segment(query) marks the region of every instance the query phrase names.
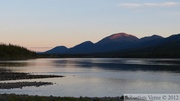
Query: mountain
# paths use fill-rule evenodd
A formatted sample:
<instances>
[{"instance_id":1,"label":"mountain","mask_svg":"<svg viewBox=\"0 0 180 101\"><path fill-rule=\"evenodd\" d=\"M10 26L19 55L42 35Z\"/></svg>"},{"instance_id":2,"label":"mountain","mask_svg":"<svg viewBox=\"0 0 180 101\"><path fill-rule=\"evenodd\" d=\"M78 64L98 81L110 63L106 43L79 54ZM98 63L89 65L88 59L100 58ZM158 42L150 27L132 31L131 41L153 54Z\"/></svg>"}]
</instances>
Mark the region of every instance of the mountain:
<instances>
[{"instance_id":1,"label":"mountain","mask_svg":"<svg viewBox=\"0 0 180 101\"><path fill-rule=\"evenodd\" d=\"M129 42L137 41L138 39L138 38L132 35L124 33L118 33L114 34L104 38L95 44L99 45L103 45L113 43Z\"/></svg>"},{"instance_id":2,"label":"mountain","mask_svg":"<svg viewBox=\"0 0 180 101\"><path fill-rule=\"evenodd\" d=\"M45 53L50 54L82 54L97 53L113 51L118 50L129 48L132 43L134 43L134 41L138 41L139 39L136 37L132 35L124 33L118 33L114 34L104 38L98 42L96 43L95 44L90 41L86 41L79 44L71 48L67 49L67 48L63 46L59 46L54 48L50 50L45 52Z\"/></svg>"},{"instance_id":3,"label":"mountain","mask_svg":"<svg viewBox=\"0 0 180 101\"><path fill-rule=\"evenodd\" d=\"M164 41L157 45L158 50L159 49L163 49L161 48L166 49L171 49L173 52L173 50L178 51L179 50L180 52L180 34L175 34L177 35L173 35L168 37L163 40Z\"/></svg>"},{"instance_id":4,"label":"mountain","mask_svg":"<svg viewBox=\"0 0 180 101\"><path fill-rule=\"evenodd\" d=\"M54 48L43 53L48 54L63 54L69 49L67 47L63 46L58 46Z\"/></svg>"},{"instance_id":5,"label":"mountain","mask_svg":"<svg viewBox=\"0 0 180 101\"><path fill-rule=\"evenodd\" d=\"M166 41L180 41L180 34L174 34L176 35L171 35L171 36L166 38Z\"/></svg>"},{"instance_id":6,"label":"mountain","mask_svg":"<svg viewBox=\"0 0 180 101\"><path fill-rule=\"evenodd\" d=\"M118 50L128 49L129 48L133 46L131 45L139 40L137 37L136 37L132 35L125 33L118 33L114 34L104 38L95 44L99 49L95 49L100 51L97 52L101 53L99 52L108 52Z\"/></svg>"},{"instance_id":7,"label":"mountain","mask_svg":"<svg viewBox=\"0 0 180 101\"><path fill-rule=\"evenodd\" d=\"M53 54L67 54L71 55L76 54L76 55L85 54L96 54L96 56L100 56L101 57L105 56L105 57L117 55L115 57L153 57L160 56L158 57L172 56L170 55L175 56L175 54L179 54L180 52L177 52L177 50L180 51L180 34L170 36L166 38L163 37L158 35L147 36L139 39L139 38L130 34L124 33L115 33L117 34L113 34L102 39L96 43L92 43L91 41L86 41L75 46L69 49L63 46L57 47L44 53ZM105 54L103 53L108 53L110 54ZM104 54L102 55L101 53L102 53Z\"/></svg>"},{"instance_id":8,"label":"mountain","mask_svg":"<svg viewBox=\"0 0 180 101\"><path fill-rule=\"evenodd\" d=\"M89 50L95 49L94 48L94 45L95 47L94 43L93 43L90 41L86 41L82 43L71 48L67 51L66 52L66 53L71 54L85 54L93 52Z\"/></svg>"},{"instance_id":9,"label":"mountain","mask_svg":"<svg viewBox=\"0 0 180 101\"><path fill-rule=\"evenodd\" d=\"M153 35L151 36L147 36L142 38L138 40L139 41L133 44L134 48L140 48L151 47L161 43L162 42L164 38L161 36L157 35Z\"/></svg>"},{"instance_id":10,"label":"mountain","mask_svg":"<svg viewBox=\"0 0 180 101\"><path fill-rule=\"evenodd\" d=\"M113 53L111 52L107 55L111 55L113 57L124 57L129 58L127 57L133 58L131 57L138 58L180 58L180 34L175 34L177 35L172 35L166 38L161 39L159 43L158 44L150 45L145 46L147 47L142 47L131 49L125 51L113 52Z\"/></svg>"},{"instance_id":11,"label":"mountain","mask_svg":"<svg viewBox=\"0 0 180 101\"><path fill-rule=\"evenodd\" d=\"M158 35L151 35L153 36L144 37L139 40L144 41L151 41L159 39L157 40L162 39L163 39L163 37Z\"/></svg>"},{"instance_id":12,"label":"mountain","mask_svg":"<svg viewBox=\"0 0 180 101\"><path fill-rule=\"evenodd\" d=\"M138 40L138 38L132 35L124 33L118 33L114 34L104 38L98 42L96 43L95 44L90 41L86 41L69 49L66 53L69 54L81 54L96 53L107 52L116 50L125 49L127 48L127 45L129 47L131 43Z\"/></svg>"}]
</instances>

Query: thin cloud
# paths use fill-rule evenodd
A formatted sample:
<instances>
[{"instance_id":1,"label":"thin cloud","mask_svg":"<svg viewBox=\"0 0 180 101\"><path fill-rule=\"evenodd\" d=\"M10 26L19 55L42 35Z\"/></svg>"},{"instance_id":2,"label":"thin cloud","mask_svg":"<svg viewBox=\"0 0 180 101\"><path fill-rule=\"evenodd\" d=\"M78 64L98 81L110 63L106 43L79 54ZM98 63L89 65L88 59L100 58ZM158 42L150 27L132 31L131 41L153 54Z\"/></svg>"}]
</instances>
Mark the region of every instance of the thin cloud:
<instances>
[{"instance_id":1,"label":"thin cloud","mask_svg":"<svg viewBox=\"0 0 180 101\"><path fill-rule=\"evenodd\" d=\"M141 4L135 3L123 3L118 6L123 7L131 8L143 6Z\"/></svg>"},{"instance_id":2,"label":"thin cloud","mask_svg":"<svg viewBox=\"0 0 180 101\"><path fill-rule=\"evenodd\" d=\"M144 7L169 7L180 6L180 2L163 2L161 3L123 3L119 4L119 7L131 8Z\"/></svg>"}]
</instances>

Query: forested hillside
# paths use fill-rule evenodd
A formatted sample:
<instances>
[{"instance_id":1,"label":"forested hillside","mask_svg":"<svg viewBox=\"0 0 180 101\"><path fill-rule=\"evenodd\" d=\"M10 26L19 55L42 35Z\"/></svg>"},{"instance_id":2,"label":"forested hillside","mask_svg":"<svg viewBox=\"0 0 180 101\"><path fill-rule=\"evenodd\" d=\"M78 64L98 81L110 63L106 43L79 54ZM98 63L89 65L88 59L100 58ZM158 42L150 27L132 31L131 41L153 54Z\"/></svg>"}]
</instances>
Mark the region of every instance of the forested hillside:
<instances>
[{"instance_id":1,"label":"forested hillside","mask_svg":"<svg viewBox=\"0 0 180 101\"><path fill-rule=\"evenodd\" d=\"M36 53L29 50L23 47L15 45L10 44L6 45L8 44L0 44L0 59L22 59L35 58L36 57Z\"/></svg>"}]
</instances>

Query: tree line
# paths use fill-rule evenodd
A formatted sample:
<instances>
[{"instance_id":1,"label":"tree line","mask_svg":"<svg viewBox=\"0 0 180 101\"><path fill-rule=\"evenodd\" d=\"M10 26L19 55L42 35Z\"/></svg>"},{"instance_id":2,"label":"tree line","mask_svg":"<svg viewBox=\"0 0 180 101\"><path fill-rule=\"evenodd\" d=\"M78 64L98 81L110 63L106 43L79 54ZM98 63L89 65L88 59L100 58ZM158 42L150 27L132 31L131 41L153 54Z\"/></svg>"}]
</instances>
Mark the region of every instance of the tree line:
<instances>
[{"instance_id":1,"label":"tree line","mask_svg":"<svg viewBox=\"0 0 180 101\"><path fill-rule=\"evenodd\" d=\"M36 56L36 52L31 51L26 48L16 45L9 44L5 44L1 43L0 46L0 59L24 59L35 58Z\"/></svg>"}]
</instances>

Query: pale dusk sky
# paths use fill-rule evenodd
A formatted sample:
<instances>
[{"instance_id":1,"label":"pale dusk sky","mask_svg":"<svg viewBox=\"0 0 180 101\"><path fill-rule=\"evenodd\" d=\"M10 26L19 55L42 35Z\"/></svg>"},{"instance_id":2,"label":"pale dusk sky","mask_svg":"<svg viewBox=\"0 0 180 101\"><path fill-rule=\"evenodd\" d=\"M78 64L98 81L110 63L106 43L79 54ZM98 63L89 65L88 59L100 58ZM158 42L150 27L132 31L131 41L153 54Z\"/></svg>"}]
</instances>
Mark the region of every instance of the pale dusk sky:
<instances>
[{"instance_id":1,"label":"pale dusk sky","mask_svg":"<svg viewBox=\"0 0 180 101\"><path fill-rule=\"evenodd\" d=\"M68 47L72 47L84 41L90 40L94 43L105 37L115 33L121 32L125 32L136 36L140 38L146 36L157 34L166 37L171 35L180 33L180 0L0 0L0 42L5 43L10 43L15 44L26 47L29 49L37 51L44 51L53 47L63 45Z\"/></svg>"}]
</instances>

